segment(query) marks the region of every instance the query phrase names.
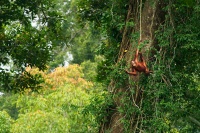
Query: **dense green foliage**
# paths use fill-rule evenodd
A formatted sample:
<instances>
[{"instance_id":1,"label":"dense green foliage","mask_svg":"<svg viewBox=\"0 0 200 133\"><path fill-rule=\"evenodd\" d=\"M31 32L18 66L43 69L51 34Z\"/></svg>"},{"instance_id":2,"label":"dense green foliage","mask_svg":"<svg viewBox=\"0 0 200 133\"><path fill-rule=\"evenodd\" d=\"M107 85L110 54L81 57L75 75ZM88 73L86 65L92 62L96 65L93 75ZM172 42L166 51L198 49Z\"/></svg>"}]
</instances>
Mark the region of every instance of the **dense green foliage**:
<instances>
[{"instance_id":1,"label":"dense green foliage","mask_svg":"<svg viewBox=\"0 0 200 133\"><path fill-rule=\"evenodd\" d=\"M13 120L12 119L8 114L6 111L0 111L0 132L3 133L9 133L10 131Z\"/></svg>"},{"instance_id":2,"label":"dense green foliage","mask_svg":"<svg viewBox=\"0 0 200 133\"><path fill-rule=\"evenodd\" d=\"M99 54L98 53L100 38L98 31L95 30L93 24L88 24L86 23L84 27L80 33L78 34L74 40L74 42L70 48L70 52L73 56L73 61L72 59L71 63L80 64L85 61L89 60L93 62L95 61L95 54Z\"/></svg>"},{"instance_id":3,"label":"dense green foliage","mask_svg":"<svg viewBox=\"0 0 200 133\"><path fill-rule=\"evenodd\" d=\"M0 72L1 70L0 76L1 90L3 89L7 91L15 91L22 90L30 86L30 88L35 89L35 85L37 86L42 80L36 81L39 75L31 75L27 73L21 74L25 69L26 66L37 67L41 70L46 69L46 66L51 59L52 55L52 48L58 44L57 42L61 37L59 34L61 24L59 12L54 9L54 1L45 0L39 1L22 1L18 0L16 1L12 1L2 0L0 6L1 9L0 16Z\"/></svg>"},{"instance_id":4,"label":"dense green foliage","mask_svg":"<svg viewBox=\"0 0 200 133\"><path fill-rule=\"evenodd\" d=\"M154 44L150 48L148 66L153 71L153 75L147 76L140 74L138 79L136 80L126 74L124 70L130 67L128 53L132 57L132 53L127 46L123 52L121 48L123 36L127 36L129 42L133 42L130 47L136 47L136 43L138 39L138 28L134 27L138 25L134 20L139 16L132 16L127 23L127 15L129 13L129 4L133 1L123 0L66 0L40 0L24 1L20 0L12 1L0 0L0 90L9 91L0 97L0 133L60 133L64 132L75 133L95 133L107 126L107 125L122 126L123 132L144 132L153 133L157 132L174 133L198 133L200 125L199 97L200 91L200 26L199 22L200 18L200 5L199 0L171 0L159 1L164 3L163 16L155 16L162 17L163 21L155 33ZM120 114L120 119L117 121L111 121L115 114ZM57 67L65 64L65 60L72 64L67 67ZM119 60L120 53L127 53L123 57ZM113 130L111 129L105 129L105 133ZM148 5L153 7L155 1ZM22 92L15 94L11 92ZM73 57L71 60L69 56Z\"/></svg>"},{"instance_id":5,"label":"dense green foliage","mask_svg":"<svg viewBox=\"0 0 200 133\"><path fill-rule=\"evenodd\" d=\"M130 132L132 130L133 114L136 114L142 117L139 127L142 130L149 132L198 132L199 120L200 120L199 107L198 103L200 102L198 97L199 93L200 76L199 59L200 54L199 43L200 39L199 24L199 12L200 7L199 2L182 0L183 1L166 1L166 7L163 9L166 14L164 24L159 27L156 36L157 44L152 49L152 55L153 59L149 66L154 70L154 74L148 78L142 75L140 82L136 84L145 89L144 92L143 99L141 107L130 106L133 104L130 95L135 95L135 86L131 78L129 80L131 87L129 87L130 92L124 93L122 98L125 104L117 110L125 115L122 120L126 132ZM125 64L120 62L116 65L117 56L116 56L119 51L118 44L121 40L116 37L120 34L120 30L116 30L125 23L124 19L125 15L120 13L124 12L123 5L126 7L126 4L121 4L120 3L120 8L117 3L121 0L112 1L108 1L97 4L93 1L85 2L78 0L80 12L79 16L83 19L86 19L95 23L106 37L104 42L101 47L102 54L105 56L105 60L98 66L98 79L107 83L114 80L116 89L120 87L126 87L127 76L123 74ZM136 39L134 34L132 39ZM113 94L117 96L122 94ZM130 27L135 25L130 24ZM121 12L114 11L116 10Z\"/></svg>"},{"instance_id":6,"label":"dense green foliage","mask_svg":"<svg viewBox=\"0 0 200 133\"><path fill-rule=\"evenodd\" d=\"M106 1L107 0L101 1L94 1L90 0L86 2L87 1L80 0L76 0L78 15L78 19L83 22L87 20L93 23L96 29L101 32L101 44L98 49L99 53L105 57L105 61L104 59L98 66L98 73L97 79L100 81L106 80L110 81L110 76L109 78L110 70L113 70L112 66L114 65L113 62L116 62L118 57L118 53L120 46L120 42L122 37L122 33L121 31L123 27L125 18L126 18L127 6L127 1L122 0Z\"/></svg>"},{"instance_id":7,"label":"dense green foliage","mask_svg":"<svg viewBox=\"0 0 200 133\"><path fill-rule=\"evenodd\" d=\"M68 132L72 133L79 132L97 132L99 125L97 119L99 111L103 111L102 106L105 102L104 96L107 96L106 92L102 91L102 86L83 79L84 75L83 68L77 65L71 65L66 68L62 67L56 68L54 72L47 74L44 72L39 72L38 69L28 69L27 71L32 74L36 73L40 73L44 77L46 82L42 84L43 88L39 93L33 92L30 90L28 90L22 94L15 94L15 96L9 95L4 95L0 97L0 106L1 104L0 113L0 118L2 123L0 127L0 131L4 132L23 133L28 133L26 132L35 133L55 133ZM91 113L87 109L96 109L96 113ZM90 103L96 102L94 101L102 101L94 104L92 108L90 107ZM100 94L96 95L97 91ZM9 117L12 116L13 120ZM98 106L98 111L96 107L96 106ZM86 63L89 65L91 63ZM6 113L8 111L9 115ZM12 114L15 113L16 115Z\"/></svg>"},{"instance_id":8,"label":"dense green foliage","mask_svg":"<svg viewBox=\"0 0 200 133\"><path fill-rule=\"evenodd\" d=\"M159 45L158 46L159 48L155 56L157 60L154 65L154 69L155 73L152 79L147 80L144 82L148 83L145 88L148 88L145 96L144 107L145 114L149 114L149 118L145 121L147 125L152 124L156 125L153 131L169 131L192 132L199 132L198 124L194 122L195 119L198 120L200 119L199 105L197 104L200 102L198 98L199 93L200 75L199 62L199 58L200 48L199 50L200 33L198 29L200 25L198 24L200 9L200 5L185 5L185 3L181 3L181 4L177 2L169 6L167 10L171 7L173 12L166 17L165 25L161 26L158 32L157 36ZM148 107L152 107L152 105L156 107L152 110ZM152 131L152 128L147 129ZM145 100L151 101L149 103ZM151 116L156 116L152 118ZM173 22L169 22L173 20Z\"/></svg>"}]
</instances>

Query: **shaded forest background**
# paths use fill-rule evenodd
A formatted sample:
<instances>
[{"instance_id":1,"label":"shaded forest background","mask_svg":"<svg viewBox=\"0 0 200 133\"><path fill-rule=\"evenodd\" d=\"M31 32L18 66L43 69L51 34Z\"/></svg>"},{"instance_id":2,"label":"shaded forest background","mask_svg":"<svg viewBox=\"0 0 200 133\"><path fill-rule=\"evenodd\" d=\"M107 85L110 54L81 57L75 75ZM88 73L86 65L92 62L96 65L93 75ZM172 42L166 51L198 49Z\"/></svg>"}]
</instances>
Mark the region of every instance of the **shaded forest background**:
<instances>
[{"instance_id":1,"label":"shaded forest background","mask_svg":"<svg viewBox=\"0 0 200 133\"><path fill-rule=\"evenodd\" d=\"M0 97L0 133L63 133L67 132L72 133L145 133L196 133L200 132L200 99L200 30L200 0L194 0L76 0L34 0L30 1L18 0L0 0L0 90L3 94ZM124 72L131 67L130 63L137 48L143 53L149 69L153 71L152 75L147 76L141 73L136 76L130 76ZM138 40L142 40L141 44L138 48Z\"/></svg>"}]
</instances>

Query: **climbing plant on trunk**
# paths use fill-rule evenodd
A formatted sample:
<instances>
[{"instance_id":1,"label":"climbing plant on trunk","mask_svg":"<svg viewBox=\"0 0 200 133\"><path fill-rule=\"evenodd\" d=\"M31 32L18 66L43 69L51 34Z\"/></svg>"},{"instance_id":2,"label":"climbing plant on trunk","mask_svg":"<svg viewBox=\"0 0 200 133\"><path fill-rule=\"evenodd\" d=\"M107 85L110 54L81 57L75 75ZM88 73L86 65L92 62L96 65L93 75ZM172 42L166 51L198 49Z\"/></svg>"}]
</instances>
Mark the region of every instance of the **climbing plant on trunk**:
<instances>
[{"instance_id":1,"label":"climbing plant on trunk","mask_svg":"<svg viewBox=\"0 0 200 133\"><path fill-rule=\"evenodd\" d=\"M95 1L90 1L83 6L80 0L77 3L81 9L80 16L94 22L99 29L104 31L102 35L106 36L102 43L101 49L105 59L99 66L98 74L99 73L98 79L108 85L108 91L111 95L112 101L112 106L105 105L107 108L101 123L99 132L104 132L109 131L113 133L134 132L198 132L199 119L198 103L199 81L199 57L200 50L198 46L200 38L199 26L197 23L199 18L200 6L198 1L189 2L185 0L174 1L170 0L163 1L159 0L148 0L144 1L138 0L120 1L122 0L106 1L98 5ZM124 71L130 68L130 62L133 58L134 53L137 48L137 43L140 38L143 44L138 48L143 53L149 67L154 72L150 76L146 76L142 73L137 76L129 76ZM89 6L94 8L85 8Z\"/></svg>"}]
</instances>

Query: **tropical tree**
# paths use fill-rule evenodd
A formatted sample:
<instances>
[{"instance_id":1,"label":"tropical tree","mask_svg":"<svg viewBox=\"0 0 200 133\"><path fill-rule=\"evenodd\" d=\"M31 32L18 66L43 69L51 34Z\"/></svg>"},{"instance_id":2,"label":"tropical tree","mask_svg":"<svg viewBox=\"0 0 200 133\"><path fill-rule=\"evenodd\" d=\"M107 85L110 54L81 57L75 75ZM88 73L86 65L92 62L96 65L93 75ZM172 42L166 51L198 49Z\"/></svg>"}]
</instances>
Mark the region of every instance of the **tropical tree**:
<instances>
[{"instance_id":1,"label":"tropical tree","mask_svg":"<svg viewBox=\"0 0 200 133\"><path fill-rule=\"evenodd\" d=\"M165 1L155 0L157 1L149 0L145 1L141 0L130 0L124 1L120 0L100 1L87 0L89 1L76 0L78 14L81 19L91 21L100 29L105 36L101 50L106 59L98 66L98 79L108 85L108 89L114 102L112 106L103 105L107 107L106 113L103 112L105 117L101 120L102 125L99 132L104 132L109 131L113 133L128 132L198 132L199 120L199 115L198 106L199 99L193 97L198 97L199 91L199 55L200 51L199 47L200 33L198 30L200 25L198 23L200 9L199 0L195 1L181 0L177 1L169 0ZM138 49L143 53L148 66L153 72L149 77L141 73L136 76L127 75L124 71L130 68L130 61L134 58L133 56L136 49ZM138 45L140 39L142 42L139 48ZM112 102L106 102L109 104Z\"/></svg>"},{"instance_id":2,"label":"tropical tree","mask_svg":"<svg viewBox=\"0 0 200 133\"><path fill-rule=\"evenodd\" d=\"M16 106L19 110L19 116L16 120L12 126L11 131L16 133L35 132L42 132L46 133L53 132L51 133L70 132L97 132L98 128L98 124L95 120L95 115L88 112L85 108L89 105L90 101L94 94L93 89L99 89L94 87L92 82L83 79L84 75L80 66L76 65L70 65L67 67L59 67L54 70L54 72L50 73L42 72L37 69L26 68L28 69L26 70L32 74L36 73L40 73L44 78L46 82L42 84L44 89L40 89L40 93L33 92L30 90L26 90L23 94L19 96L16 102ZM103 92L101 90L101 95Z\"/></svg>"},{"instance_id":3,"label":"tropical tree","mask_svg":"<svg viewBox=\"0 0 200 133\"><path fill-rule=\"evenodd\" d=\"M22 90L26 88L30 88L34 89L34 86L40 83L42 80L36 81L39 75L31 75L24 71L26 66L37 67L42 70L46 69L46 65L51 59L53 53L52 48L56 45L58 45L57 41L62 39L61 34L59 34L61 25L61 16L57 10L54 10L54 1L44 0L40 1L36 0L30 1L23 1L19 0L15 1L10 1L4 0L0 2L1 13L0 11L0 72L1 70L0 76L1 90L3 89L7 91L17 91Z\"/></svg>"},{"instance_id":4,"label":"tropical tree","mask_svg":"<svg viewBox=\"0 0 200 133\"><path fill-rule=\"evenodd\" d=\"M62 41L60 41L60 45L57 46L53 51L54 60L49 63L49 69L53 70L55 68L59 66L63 66L69 64L79 64L79 65L83 62L89 60L93 62L95 61L95 54L97 54L100 46L100 41L101 35L98 30L96 30L93 23L88 22L80 20L77 15L77 10L76 6L77 6L73 1L69 0L57 0L57 5L56 3L55 9L59 10L62 15L64 19L62 23L62 27L60 29L60 33L62 37Z\"/></svg>"}]
</instances>

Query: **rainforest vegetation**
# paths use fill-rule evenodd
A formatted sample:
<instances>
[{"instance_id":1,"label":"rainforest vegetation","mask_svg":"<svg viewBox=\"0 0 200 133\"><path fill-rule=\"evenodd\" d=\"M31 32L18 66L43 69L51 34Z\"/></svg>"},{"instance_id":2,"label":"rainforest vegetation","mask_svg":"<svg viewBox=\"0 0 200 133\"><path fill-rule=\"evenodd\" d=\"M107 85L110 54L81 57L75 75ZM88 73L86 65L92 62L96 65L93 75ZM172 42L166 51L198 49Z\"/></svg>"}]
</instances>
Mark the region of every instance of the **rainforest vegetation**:
<instances>
[{"instance_id":1,"label":"rainforest vegetation","mask_svg":"<svg viewBox=\"0 0 200 133\"><path fill-rule=\"evenodd\" d=\"M0 127L0 133L121 133L200 133L200 98L200 0L0 0L0 7Z\"/></svg>"}]
</instances>

